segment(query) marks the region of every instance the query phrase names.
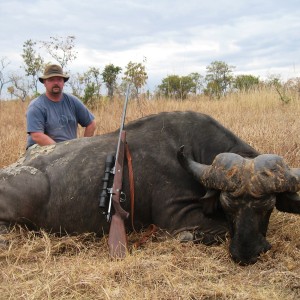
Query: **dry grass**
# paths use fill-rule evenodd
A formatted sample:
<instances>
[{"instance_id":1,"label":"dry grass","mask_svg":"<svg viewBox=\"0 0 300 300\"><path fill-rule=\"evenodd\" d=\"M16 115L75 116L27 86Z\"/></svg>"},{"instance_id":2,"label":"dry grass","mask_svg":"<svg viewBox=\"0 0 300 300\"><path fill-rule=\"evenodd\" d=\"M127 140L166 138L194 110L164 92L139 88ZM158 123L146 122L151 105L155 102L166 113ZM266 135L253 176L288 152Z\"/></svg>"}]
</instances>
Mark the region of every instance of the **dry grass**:
<instances>
[{"instance_id":1,"label":"dry grass","mask_svg":"<svg viewBox=\"0 0 300 300\"><path fill-rule=\"evenodd\" d=\"M202 245L180 244L175 240L167 240L154 238L139 249L131 248L130 254L122 261L111 261L108 256L105 237L99 240L92 235L84 235L76 237L55 237L42 231L37 234L17 229L8 234L7 238L11 243L9 249L0 251L0 299L274 299L300 299L300 216L286 214L275 211L272 215L267 238L272 243L272 249L262 256L255 265L244 267L239 266L231 261L228 254L228 241L219 246L207 247ZM180 102L171 100L167 101L130 102L127 112L126 122L143 116L162 111L181 110L192 110L210 114L261 152L280 154L293 167L300 167L300 142L299 138L300 120L300 99L295 100L286 105L279 101L278 96L270 91L261 91L248 94L238 94L219 101L204 99ZM24 152L25 142L25 113L27 104L0 102L0 140L1 144L0 167L13 162ZM93 109L98 121L97 135L118 128L123 104L116 101L112 103L104 103ZM129 236L130 246L140 237L136 233Z\"/></svg>"}]
</instances>

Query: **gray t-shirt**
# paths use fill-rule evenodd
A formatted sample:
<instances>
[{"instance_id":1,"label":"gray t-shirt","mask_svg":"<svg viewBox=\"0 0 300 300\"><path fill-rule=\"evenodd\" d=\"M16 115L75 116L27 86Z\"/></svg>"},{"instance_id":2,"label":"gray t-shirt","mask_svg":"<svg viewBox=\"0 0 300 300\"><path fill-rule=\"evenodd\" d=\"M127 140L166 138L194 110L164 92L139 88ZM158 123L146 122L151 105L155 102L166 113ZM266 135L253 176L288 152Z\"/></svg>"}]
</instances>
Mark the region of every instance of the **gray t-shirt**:
<instances>
[{"instance_id":1,"label":"gray t-shirt","mask_svg":"<svg viewBox=\"0 0 300 300\"><path fill-rule=\"evenodd\" d=\"M94 119L93 115L77 97L69 94L63 93L62 98L59 102L52 101L44 94L35 99L29 104L26 115L27 121L27 131L28 135L27 140L27 148L35 144L30 135L31 132L43 132L57 142L61 142L63 141L77 138L77 128L79 123L83 127L85 127L91 123Z\"/></svg>"}]
</instances>

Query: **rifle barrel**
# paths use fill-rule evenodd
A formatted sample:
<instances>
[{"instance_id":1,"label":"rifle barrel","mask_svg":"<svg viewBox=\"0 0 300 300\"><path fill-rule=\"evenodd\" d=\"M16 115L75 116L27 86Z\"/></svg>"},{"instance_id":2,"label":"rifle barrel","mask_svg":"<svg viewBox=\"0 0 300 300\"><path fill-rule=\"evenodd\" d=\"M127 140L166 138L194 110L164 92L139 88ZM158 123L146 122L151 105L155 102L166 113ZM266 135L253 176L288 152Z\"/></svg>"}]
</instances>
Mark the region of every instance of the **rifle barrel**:
<instances>
[{"instance_id":1,"label":"rifle barrel","mask_svg":"<svg viewBox=\"0 0 300 300\"><path fill-rule=\"evenodd\" d=\"M120 147L121 139L121 135L124 128L124 126L126 114L128 100L129 98L130 84L128 84L126 94L125 100L123 108L123 111L122 115L120 128L119 135L118 143L117 148L116 159L118 156Z\"/></svg>"}]
</instances>

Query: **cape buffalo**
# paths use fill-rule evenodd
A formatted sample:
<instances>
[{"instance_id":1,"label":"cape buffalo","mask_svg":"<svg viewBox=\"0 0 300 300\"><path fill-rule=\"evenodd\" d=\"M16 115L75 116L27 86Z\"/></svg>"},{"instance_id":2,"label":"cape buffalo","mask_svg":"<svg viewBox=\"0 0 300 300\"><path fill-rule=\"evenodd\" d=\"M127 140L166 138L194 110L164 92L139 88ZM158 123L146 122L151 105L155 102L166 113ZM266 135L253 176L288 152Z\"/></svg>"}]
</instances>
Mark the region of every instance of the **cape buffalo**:
<instances>
[{"instance_id":1,"label":"cape buffalo","mask_svg":"<svg viewBox=\"0 0 300 300\"><path fill-rule=\"evenodd\" d=\"M256 262L259 254L268 250L270 246L266 239L266 234L270 215L274 207L282 211L300 214L300 198L297 193L300 189L300 168L289 168L278 155L261 155L254 149L208 115L192 112L164 112L134 121L125 126L127 140L131 153L134 176L135 194L134 225L137 230L154 224L174 235L179 235L182 240L192 240L209 244L222 240L228 231L230 235L230 253L235 262L249 264ZM109 231L109 225L99 208L99 200L107 155L113 153L116 149L119 131L98 136L78 139L29 150L23 158L0 171L0 226L2 234L9 226L17 223L26 225L30 229L43 228L49 231L75 233L94 232L100 235ZM124 194L129 195L128 165L124 166ZM130 200L122 204L125 210L130 211ZM132 229L129 219L125 224L128 230Z\"/></svg>"}]
</instances>

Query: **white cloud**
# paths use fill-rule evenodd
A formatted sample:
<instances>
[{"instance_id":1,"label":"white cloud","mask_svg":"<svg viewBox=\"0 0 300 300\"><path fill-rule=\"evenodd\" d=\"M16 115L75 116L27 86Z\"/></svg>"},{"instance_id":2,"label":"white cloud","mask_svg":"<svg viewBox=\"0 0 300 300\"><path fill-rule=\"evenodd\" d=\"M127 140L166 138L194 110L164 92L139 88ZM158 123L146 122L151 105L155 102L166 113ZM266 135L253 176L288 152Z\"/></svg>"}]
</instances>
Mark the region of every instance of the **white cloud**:
<instances>
[{"instance_id":1,"label":"white cloud","mask_svg":"<svg viewBox=\"0 0 300 300\"><path fill-rule=\"evenodd\" d=\"M237 73L251 73L262 77L272 73L280 73L285 77L299 76L300 59L299 55L300 41L298 37L300 29L300 8L297 0L287 0L283 2L278 0L252 1L222 0L208 1L188 0L184 2L177 0L150 1L142 0L114 0L110 1L96 0L85 1L73 0L26 0L0 1L0 20L3 29L0 33L0 57L8 57L14 66L20 66L22 62L21 55L23 43L28 39L39 40L48 40L52 36L62 36L75 35L78 59L70 67L72 72L80 71L92 66L103 67L109 63L125 67L129 61L141 62L146 57L146 66L151 84L158 85L161 79L169 74L186 75L191 72L205 72L205 67L215 60L220 60L235 66Z\"/></svg>"}]
</instances>

